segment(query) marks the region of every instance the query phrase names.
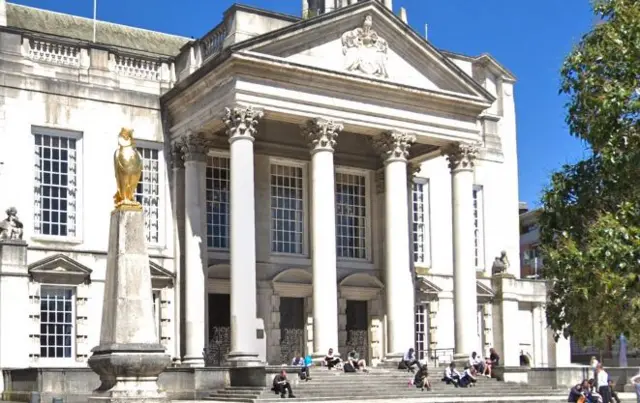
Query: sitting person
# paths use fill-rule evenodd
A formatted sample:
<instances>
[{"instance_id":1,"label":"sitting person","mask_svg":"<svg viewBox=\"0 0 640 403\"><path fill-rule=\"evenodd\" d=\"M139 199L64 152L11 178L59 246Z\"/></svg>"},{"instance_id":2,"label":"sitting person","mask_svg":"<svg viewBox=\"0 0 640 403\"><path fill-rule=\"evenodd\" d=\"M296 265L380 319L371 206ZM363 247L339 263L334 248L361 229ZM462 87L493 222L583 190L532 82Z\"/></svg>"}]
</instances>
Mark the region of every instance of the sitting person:
<instances>
[{"instance_id":1,"label":"sitting person","mask_svg":"<svg viewBox=\"0 0 640 403\"><path fill-rule=\"evenodd\" d=\"M367 368L366 367L366 362L364 359L360 359L359 356L358 352L354 349L348 355L347 361L348 359L348 361L356 371L359 371L368 372Z\"/></svg>"},{"instance_id":2,"label":"sitting person","mask_svg":"<svg viewBox=\"0 0 640 403\"><path fill-rule=\"evenodd\" d=\"M469 387L467 386L473 387L477 380L475 376L476 375L476 371L474 367L467 367L463 372L462 376L460 377L459 384L460 387Z\"/></svg>"},{"instance_id":3,"label":"sitting person","mask_svg":"<svg viewBox=\"0 0 640 403\"><path fill-rule=\"evenodd\" d=\"M399 364L398 369L406 369L411 372L414 372L413 367L416 366L421 370L422 366L418 360L416 359L415 352L414 348L410 348L405 354L403 358Z\"/></svg>"},{"instance_id":4,"label":"sitting person","mask_svg":"<svg viewBox=\"0 0 640 403\"><path fill-rule=\"evenodd\" d=\"M430 382L428 378L428 371L427 367L422 367L421 369L416 372L413 382L416 388L420 388L422 392L426 388L428 392L429 391L431 390L431 386Z\"/></svg>"},{"instance_id":5,"label":"sitting person","mask_svg":"<svg viewBox=\"0 0 640 403\"><path fill-rule=\"evenodd\" d=\"M311 380L309 371L309 367L306 363L305 359L301 357L301 355L300 354L296 352L295 356L291 363L292 366L296 367L300 367L299 375L299 379L307 381Z\"/></svg>"},{"instance_id":6,"label":"sitting person","mask_svg":"<svg viewBox=\"0 0 640 403\"><path fill-rule=\"evenodd\" d=\"M571 403L579 403L580 400L584 401L589 390L589 384L587 380L583 380L582 382L576 385L570 390L568 399L567 401Z\"/></svg>"},{"instance_id":7,"label":"sitting person","mask_svg":"<svg viewBox=\"0 0 640 403\"><path fill-rule=\"evenodd\" d=\"M328 351L327 355L325 356L324 360L329 370L331 369L341 362L341 358L334 356L334 351L331 347Z\"/></svg>"},{"instance_id":8,"label":"sitting person","mask_svg":"<svg viewBox=\"0 0 640 403\"><path fill-rule=\"evenodd\" d=\"M608 384L609 382L610 392L610 402L613 403L621 403L621 401L616 391L615 390L615 383L613 380L609 379Z\"/></svg>"},{"instance_id":9,"label":"sitting person","mask_svg":"<svg viewBox=\"0 0 640 403\"><path fill-rule=\"evenodd\" d=\"M589 379L588 384L589 385L587 395L586 393L586 398L587 402L592 403L603 403L603 399L599 392L598 393L596 381L593 379Z\"/></svg>"},{"instance_id":10,"label":"sitting person","mask_svg":"<svg viewBox=\"0 0 640 403\"><path fill-rule=\"evenodd\" d=\"M281 398L284 398L287 392L289 398L295 398L292 391L289 381L288 382L286 371L282 369L281 373L275 376L273 381L273 385L271 390L280 395Z\"/></svg>"},{"instance_id":11,"label":"sitting person","mask_svg":"<svg viewBox=\"0 0 640 403\"><path fill-rule=\"evenodd\" d=\"M447 384L452 384L457 388L459 385L460 377L460 373L457 371L455 367L455 363L452 362L448 367L446 367L442 381L446 383Z\"/></svg>"},{"instance_id":12,"label":"sitting person","mask_svg":"<svg viewBox=\"0 0 640 403\"><path fill-rule=\"evenodd\" d=\"M469 365L475 368L478 373L483 374L484 374L485 370L485 363L483 359L474 351L471 355L469 361Z\"/></svg>"}]
</instances>

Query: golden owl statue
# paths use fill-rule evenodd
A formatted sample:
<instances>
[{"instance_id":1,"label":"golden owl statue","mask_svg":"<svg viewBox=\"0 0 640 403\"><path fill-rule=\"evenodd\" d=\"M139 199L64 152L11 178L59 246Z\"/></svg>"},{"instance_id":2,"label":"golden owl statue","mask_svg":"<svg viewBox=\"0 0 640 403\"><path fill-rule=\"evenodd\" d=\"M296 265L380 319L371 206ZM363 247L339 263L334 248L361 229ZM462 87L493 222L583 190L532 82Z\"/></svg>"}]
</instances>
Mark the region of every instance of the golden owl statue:
<instances>
[{"instance_id":1,"label":"golden owl statue","mask_svg":"<svg viewBox=\"0 0 640 403\"><path fill-rule=\"evenodd\" d=\"M117 187L117 191L114 197L115 209L142 210L142 205L134 199L137 186L140 180L143 167L142 161L142 157L136 148L132 129L122 128L119 134L118 141L119 146L114 155L114 169Z\"/></svg>"}]
</instances>

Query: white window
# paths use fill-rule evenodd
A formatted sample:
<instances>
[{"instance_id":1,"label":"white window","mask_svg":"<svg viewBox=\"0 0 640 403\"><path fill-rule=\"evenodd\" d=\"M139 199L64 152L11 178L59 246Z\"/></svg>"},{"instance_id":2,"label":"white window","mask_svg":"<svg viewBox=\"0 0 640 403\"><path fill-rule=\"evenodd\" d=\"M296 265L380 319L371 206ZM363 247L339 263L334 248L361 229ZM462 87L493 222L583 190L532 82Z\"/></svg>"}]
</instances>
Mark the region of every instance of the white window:
<instances>
[{"instance_id":1,"label":"white window","mask_svg":"<svg viewBox=\"0 0 640 403\"><path fill-rule=\"evenodd\" d=\"M77 139L71 136L66 136L62 133L47 134L34 131L35 149L35 161L34 233L38 235L64 237L77 237L76 231L77 164Z\"/></svg>"},{"instance_id":2,"label":"white window","mask_svg":"<svg viewBox=\"0 0 640 403\"><path fill-rule=\"evenodd\" d=\"M161 330L161 290L153 290L152 292L153 304L153 308L154 318L156 329L156 335L159 343L160 342Z\"/></svg>"},{"instance_id":3,"label":"white window","mask_svg":"<svg viewBox=\"0 0 640 403\"><path fill-rule=\"evenodd\" d=\"M75 339L74 324L74 288L68 287L63 287L41 286L40 311L40 357L44 359L72 359L74 352Z\"/></svg>"},{"instance_id":4,"label":"white window","mask_svg":"<svg viewBox=\"0 0 640 403\"><path fill-rule=\"evenodd\" d=\"M414 263L421 265L430 265L430 221L429 198L429 183L426 181L416 181L412 187L412 229L413 249Z\"/></svg>"},{"instance_id":5,"label":"white window","mask_svg":"<svg viewBox=\"0 0 640 403\"><path fill-rule=\"evenodd\" d=\"M483 220L484 216L483 211L483 188L480 186L474 186L473 193L473 206L474 228L474 259L476 270L484 270L485 266L484 257L484 235Z\"/></svg>"},{"instance_id":6,"label":"white window","mask_svg":"<svg viewBox=\"0 0 640 403\"><path fill-rule=\"evenodd\" d=\"M206 171L206 193L207 215L207 246L214 249L229 250L230 218L230 161L228 157L220 156L209 156Z\"/></svg>"},{"instance_id":7,"label":"white window","mask_svg":"<svg viewBox=\"0 0 640 403\"><path fill-rule=\"evenodd\" d=\"M367 259L367 207L366 176L361 174L343 173L337 172L335 178L336 216L336 237L337 257L342 258Z\"/></svg>"},{"instance_id":8,"label":"white window","mask_svg":"<svg viewBox=\"0 0 640 403\"><path fill-rule=\"evenodd\" d=\"M138 184L135 195L137 201L142 204L145 216L146 238L148 243L153 244L160 244L159 236L160 232L159 218L160 182L159 155L159 150L157 149L139 147L138 150L142 155L143 169L140 181Z\"/></svg>"},{"instance_id":9,"label":"white window","mask_svg":"<svg viewBox=\"0 0 640 403\"><path fill-rule=\"evenodd\" d=\"M271 210L271 251L276 253L303 254L304 216L304 186L303 182L304 174L303 167L277 164L272 164L270 168Z\"/></svg>"},{"instance_id":10,"label":"white window","mask_svg":"<svg viewBox=\"0 0 640 403\"><path fill-rule=\"evenodd\" d=\"M428 308L428 304L418 304L416 307L415 323L416 345L415 349L416 353L416 357L420 360L428 358L429 343Z\"/></svg>"}]
</instances>

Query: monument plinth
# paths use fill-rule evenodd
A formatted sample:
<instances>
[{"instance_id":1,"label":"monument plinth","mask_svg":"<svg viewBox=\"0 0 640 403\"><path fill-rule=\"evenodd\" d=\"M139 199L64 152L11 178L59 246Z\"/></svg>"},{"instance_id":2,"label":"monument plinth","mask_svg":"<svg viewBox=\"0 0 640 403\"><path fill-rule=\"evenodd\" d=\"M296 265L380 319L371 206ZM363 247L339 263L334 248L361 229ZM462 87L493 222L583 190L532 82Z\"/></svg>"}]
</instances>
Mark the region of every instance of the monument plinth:
<instances>
[{"instance_id":1,"label":"monument plinth","mask_svg":"<svg viewBox=\"0 0 640 403\"><path fill-rule=\"evenodd\" d=\"M157 382L158 377L170 363L170 357L158 340L153 311L152 291L142 206L133 199L133 192L140 177L141 163L130 131L123 129L119 141L120 146L114 155L115 171L119 190L114 197L116 208L111 215L106 276L104 295L100 344L92 349L93 354L88 362L91 369L100 376L101 386L93 392L90 402L165 402L167 398L165 393L159 389Z\"/></svg>"}]
</instances>

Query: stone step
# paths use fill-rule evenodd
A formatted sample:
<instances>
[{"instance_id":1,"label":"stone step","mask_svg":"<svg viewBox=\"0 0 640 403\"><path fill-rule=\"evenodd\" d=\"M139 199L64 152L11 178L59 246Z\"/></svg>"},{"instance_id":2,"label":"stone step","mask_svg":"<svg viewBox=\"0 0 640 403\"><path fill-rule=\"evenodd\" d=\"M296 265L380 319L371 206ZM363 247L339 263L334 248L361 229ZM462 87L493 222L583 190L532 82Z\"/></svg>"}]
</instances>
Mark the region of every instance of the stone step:
<instances>
[{"instance_id":1,"label":"stone step","mask_svg":"<svg viewBox=\"0 0 640 403\"><path fill-rule=\"evenodd\" d=\"M384 394L373 396L360 396L346 400L339 400L334 397L309 397L297 395L295 401L300 402L317 402L326 401L351 403L355 400L363 402L367 401L376 402L395 402L402 401L407 403L414 402L423 402L454 403L468 402L499 403L522 402L555 403L566 402L567 394L557 395L551 395L547 394L541 395L503 395L505 394L484 396L474 395L463 396L457 395L438 395L427 392L416 391L414 394ZM283 400L278 396L273 394L272 397L264 397L257 399L238 398L219 396L205 398L205 400L212 401L246 403L263 403Z\"/></svg>"}]
</instances>

